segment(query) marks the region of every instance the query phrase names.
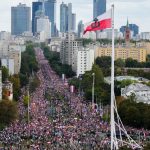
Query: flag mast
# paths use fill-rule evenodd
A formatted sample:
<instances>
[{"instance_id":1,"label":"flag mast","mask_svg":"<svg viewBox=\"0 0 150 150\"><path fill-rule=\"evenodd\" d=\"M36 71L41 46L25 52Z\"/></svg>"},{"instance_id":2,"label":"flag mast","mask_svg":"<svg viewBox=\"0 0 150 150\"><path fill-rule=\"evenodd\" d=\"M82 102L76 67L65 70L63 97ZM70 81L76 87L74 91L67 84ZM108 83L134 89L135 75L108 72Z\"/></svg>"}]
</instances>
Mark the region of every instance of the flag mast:
<instances>
[{"instance_id":1,"label":"flag mast","mask_svg":"<svg viewBox=\"0 0 150 150\"><path fill-rule=\"evenodd\" d=\"M112 50L111 65L111 150L119 149L118 148L118 146L116 138L115 124L114 115L114 102L115 98L114 89L114 59L115 55L114 42L114 5L112 5L111 13L111 17L112 23L111 21L112 25Z\"/></svg>"}]
</instances>

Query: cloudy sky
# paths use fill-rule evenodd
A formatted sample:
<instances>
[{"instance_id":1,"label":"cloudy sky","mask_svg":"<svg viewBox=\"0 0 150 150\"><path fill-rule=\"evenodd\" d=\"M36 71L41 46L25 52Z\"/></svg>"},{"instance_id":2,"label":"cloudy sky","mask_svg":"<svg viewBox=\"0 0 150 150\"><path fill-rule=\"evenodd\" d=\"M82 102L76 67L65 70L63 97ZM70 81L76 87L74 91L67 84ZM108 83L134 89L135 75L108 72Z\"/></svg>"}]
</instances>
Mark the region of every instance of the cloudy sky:
<instances>
[{"instance_id":1,"label":"cloudy sky","mask_svg":"<svg viewBox=\"0 0 150 150\"><path fill-rule=\"evenodd\" d=\"M141 32L150 31L150 0L107 0L107 9L109 9L114 2L115 8L115 27L118 28L122 25L126 24L127 18L129 19L129 23L134 23L140 26L140 30ZM77 17L77 22L81 20L83 20L83 22L87 22L91 21L93 14L93 4L92 6L93 0L57 0L57 25L59 29L59 12L60 14L59 8L62 1L66 3L67 3L71 2L73 5L73 12L76 13ZM31 6L32 0L1 0L0 11L0 30L10 31L11 23L11 18L10 20L11 14L11 6L16 6L19 2L24 3L25 3L29 6Z\"/></svg>"}]
</instances>

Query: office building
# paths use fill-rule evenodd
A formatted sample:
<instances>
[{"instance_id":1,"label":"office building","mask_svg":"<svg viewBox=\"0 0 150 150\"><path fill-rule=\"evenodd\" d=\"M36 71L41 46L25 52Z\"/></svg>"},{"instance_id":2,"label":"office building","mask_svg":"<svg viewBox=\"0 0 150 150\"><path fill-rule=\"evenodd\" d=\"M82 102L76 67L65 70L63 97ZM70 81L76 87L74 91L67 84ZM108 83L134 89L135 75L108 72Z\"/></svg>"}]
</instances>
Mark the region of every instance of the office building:
<instances>
[{"instance_id":1,"label":"office building","mask_svg":"<svg viewBox=\"0 0 150 150\"><path fill-rule=\"evenodd\" d=\"M62 4L60 6L60 32L75 32L76 30L76 14L74 13L72 13L72 3L70 3L67 5L62 2Z\"/></svg>"},{"instance_id":2,"label":"office building","mask_svg":"<svg viewBox=\"0 0 150 150\"><path fill-rule=\"evenodd\" d=\"M37 18L37 32L40 36L40 41L43 42L46 40L50 39L51 35L51 24L49 20L48 16L39 16L41 17Z\"/></svg>"},{"instance_id":3,"label":"office building","mask_svg":"<svg viewBox=\"0 0 150 150\"><path fill-rule=\"evenodd\" d=\"M67 33L66 35L66 39L63 40L61 44L60 57L62 63L65 64L72 65L73 61L73 57L78 53L76 51L83 45L82 42L83 41L80 41L76 40L76 37L74 33Z\"/></svg>"},{"instance_id":4,"label":"office building","mask_svg":"<svg viewBox=\"0 0 150 150\"><path fill-rule=\"evenodd\" d=\"M97 16L101 15L106 12L106 0L93 0L93 19L97 18Z\"/></svg>"},{"instance_id":5,"label":"office building","mask_svg":"<svg viewBox=\"0 0 150 150\"><path fill-rule=\"evenodd\" d=\"M53 37L57 35L56 22L56 0L48 0L46 1L45 2L45 15L48 16L49 19L51 23L51 36Z\"/></svg>"},{"instance_id":6,"label":"office building","mask_svg":"<svg viewBox=\"0 0 150 150\"><path fill-rule=\"evenodd\" d=\"M72 32L76 32L76 14L74 13L72 13Z\"/></svg>"},{"instance_id":7,"label":"office building","mask_svg":"<svg viewBox=\"0 0 150 150\"><path fill-rule=\"evenodd\" d=\"M31 8L26 6L25 4L18 3L20 4L16 7L11 7L11 34L14 35L18 35L22 34L22 33L27 31L31 31Z\"/></svg>"},{"instance_id":8,"label":"office building","mask_svg":"<svg viewBox=\"0 0 150 150\"><path fill-rule=\"evenodd\" d=\"M139 27L135 24L129 24L129 28L132 33L131 39L132 38L136 37L139 33ZM125 34L126 26L121 26L120 31L124 36Z\"/></svg>"},{"instance_id":9,"label":"office building","mask_svg":"<svg viewBox=\"0 0 150 150\"><path fill-rule=\"evenodd\" d=\"M78 38L81 38L83 34L84 29L84 25L82 21L82 19L78 24Z\"/></svg>"},{"instance_id":10,"label":"office building","mask_svg":"<svg viewBox=\"0 0 150 150\"><path fill-rule=\"evenodd\" d=\"M68 30L68 6L62 2L62 4L60 6L60 32L67 32Z\"/></svg>"},{"instance_id":11,"label":"office building","mask_svg":"<svg viewBox=\"0 0 150 150\"><path fill-rule=\"evenodd\" d=\"M36 18L36 13L41 10L42 10L42 2L40 1L36 1L38 2L32 2L32 32L35 36L36 30L36 25L37 27L36 23L36 19L35 16Z\"/></svg>"}]
</instances>

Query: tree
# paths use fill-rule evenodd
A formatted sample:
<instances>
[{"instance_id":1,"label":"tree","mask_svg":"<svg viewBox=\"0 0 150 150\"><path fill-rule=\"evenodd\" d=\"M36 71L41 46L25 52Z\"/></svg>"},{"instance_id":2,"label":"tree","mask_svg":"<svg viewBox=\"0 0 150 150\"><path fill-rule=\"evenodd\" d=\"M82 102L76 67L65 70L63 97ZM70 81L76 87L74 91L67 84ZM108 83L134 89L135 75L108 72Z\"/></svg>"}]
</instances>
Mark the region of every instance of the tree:
<instances>
[{"instance_id":1,"label":"tree","mask_svg":"<svg viewBox=\"0 0 150 150\"><path fill-rule=\"evenodd\" d=\"M125 61L120 58L116 60L115 61L115 66L118 67L122 68L125 67Z\"/></svg>"},{"instance_id":2,"label":"tree","mask_svg":"<svg viewBox=\"0 0 150 150\"><path fill-rule=\"evenodd\" d=\"M150 109L146 109L144 113L144 117L143 122L144 120L144 126L146 129L150 129Z\"/></svg>"},{"instance_id":3,"label":"tree","mask_svg":"<svg viewBox=\"0 0 150 150\"><path fill-rule=\"evenodd\" d=\"M120 147L119 150L131 150L133 149L126 146L122 146L124 147Z\"/></svg>"},{"instance_id":4,"label":"tree","mask_svg":"<svg viewBox=\"0 0 150 150\"><path fill-rule=\"evenodd\" d=\"M129 106L127 109L125 118L125 122L129 125L137 127L141 127L141 117L142 119L140 111L138 110L139 109L134 106Z\"/></svg>"},{"instance_id":5,"label":"tree","mask_svg":"<svg viewBox=\"0 0 150 150\"><path fill-rule=\"evenodd\" d=\"M7 78L8 80L9 74L9 72L7 68L3 66L2 67L2 82L4 82Z\"/></svg>"},{"instance_id":6,"label":"tree","mask_svg":"<svg viewBox=\"0 0 150 150\"><path fill-rule=\"evenodd\" d=\"M0 124L8 125L9 124L15 120L16 120L18 116L17 107L16 103L12 101L7 100L4 100L0 101Z\"/></svg>"},{"instance_id":7,"label":"tree","mask_svg":"<svg viewBox=\"0 0 150 150\"><path fill-rule=\"evenodd\" d=\"M136 60L131 59L133 58L127 58L125 62L126 63L126 67L133 68L138 67L138 61Z\"/></svg>"},{"instance_id":8,"label":"tree","mask_svg":"<svg viewBox=\"0 0 150 150\"><path fill-rule=\"evenodd\" d=\"M150 150L150 143L147 143L144 147L144 149L142 150Z\"/></svg>"},{"instance_id":9,"label":"tree","mask_svg":"<svg viewBox=\"0 0 150 150\"><path fill-rule=\"evenodd\" d=\"M29 97L27 95L23 97L23 102L25 107L26 106L27 108L29 101Z\"/></svg>"},{"instance_id":10,"label":"tree","mask_svg":"<svg viewBox=\"0 0 150 150\"><path fill-rule=\"evenodd\" d=\"M19 75L12 75L14 76L10 76L9 80L10 80L12 84L13 82L13 96L15 100L18 100L20 95L20 89L21 85L20 84L20 80Z\"/></svg>"}]
</instances>

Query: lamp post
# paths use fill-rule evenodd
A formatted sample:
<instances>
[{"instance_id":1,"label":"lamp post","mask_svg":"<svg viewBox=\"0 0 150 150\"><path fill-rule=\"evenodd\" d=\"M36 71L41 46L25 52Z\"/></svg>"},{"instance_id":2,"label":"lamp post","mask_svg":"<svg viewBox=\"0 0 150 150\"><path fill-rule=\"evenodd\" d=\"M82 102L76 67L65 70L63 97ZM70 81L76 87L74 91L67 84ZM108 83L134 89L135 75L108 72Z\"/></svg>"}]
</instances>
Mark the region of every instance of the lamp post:
<instances>
[{"instance_id":1,"label":"lamp post","mask_svg":"<svg viewBox=\"0 0 150 150\"><path fill-rule=\"evenodd\" d=\"M92 73L93 78L92 91L92 106L94 106L94 91L95 79L95 73Z\"/></svg>"},{"instance_id":2,"label":"lamp post","mask_svg":"<svg viewBox=\"0 0 150 150\"><path fill-rule=\"evenodd\" d=\"M28 124L30 119L29 114L29 98L30 100L29 95L29 86L28 88L28 93L27 91L28 99Z\"/></svg>"}]
</instances>

